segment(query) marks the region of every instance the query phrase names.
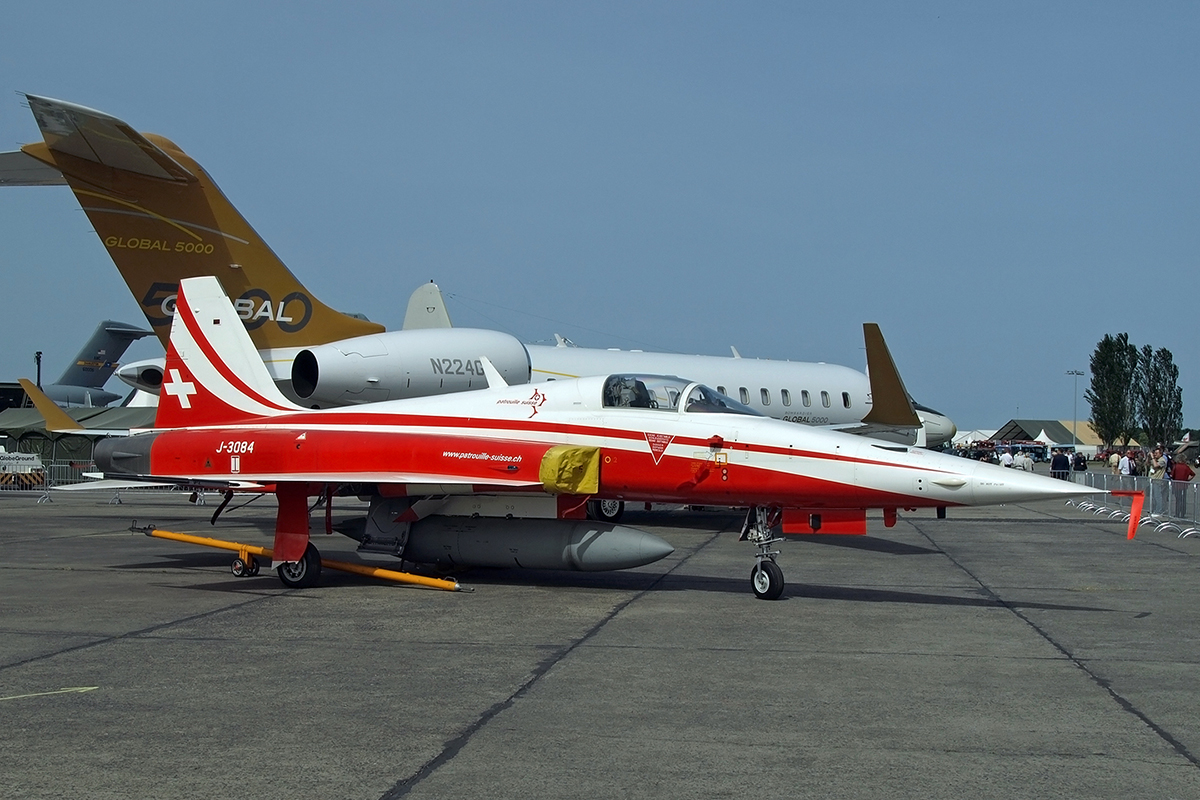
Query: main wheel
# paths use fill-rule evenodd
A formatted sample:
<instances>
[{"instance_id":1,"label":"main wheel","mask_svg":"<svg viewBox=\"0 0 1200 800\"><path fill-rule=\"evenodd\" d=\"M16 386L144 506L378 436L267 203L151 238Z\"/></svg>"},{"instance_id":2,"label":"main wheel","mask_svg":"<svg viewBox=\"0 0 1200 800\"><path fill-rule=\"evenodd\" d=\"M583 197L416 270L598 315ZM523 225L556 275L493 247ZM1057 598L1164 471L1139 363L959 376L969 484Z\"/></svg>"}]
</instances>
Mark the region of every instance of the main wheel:
<instances>
[{"instance_id":1,"label":"main wheel","mask_svg":"<svg viewBox=\"0 0 1200 800\"><path fill-rule=\"evenodd\" d=\"M751 577L752 587L757 598L768 600L776 600L781 596L785 583L781 568L773 560L762 560L756 564L752 571Z\"/></svg>"},{"instance_id":2,"label":"main wheel","mask_svg":"<svg viewBox=\"0 0 1200 800\"><path fill-rule=\"evenodd\" d=\"M321 562L319 553L313 544L309 543L301 560L294 562L286 562L277 568L277 572L282 583L289 588L306 588L314 586L318 583L321 571Z\"/></svg>"},{"instance_id":3,"label":"main wheel","mask_svg":"<svg viewBox=\"0 0 1200 800\"><path fill-rule=\"evenodd\" d=\"M615 523L619 521L623 514L624 506L623 501L617 500L592 500L587 504L589 516L593 519L604 522Z\"/></svg>"}]
</instances>

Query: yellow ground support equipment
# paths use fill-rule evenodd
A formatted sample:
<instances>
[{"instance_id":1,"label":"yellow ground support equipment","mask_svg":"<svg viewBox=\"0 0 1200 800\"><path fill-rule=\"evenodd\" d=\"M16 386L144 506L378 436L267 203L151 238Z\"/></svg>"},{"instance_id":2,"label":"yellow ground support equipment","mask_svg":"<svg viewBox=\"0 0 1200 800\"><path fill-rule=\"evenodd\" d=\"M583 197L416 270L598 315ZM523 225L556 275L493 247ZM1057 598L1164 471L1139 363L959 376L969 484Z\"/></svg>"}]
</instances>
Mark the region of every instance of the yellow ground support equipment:
<instances>
[{"instance_id":1,"label":"yellow ground support equipment","mask_svg":"<svg viewBox=\"0 0 1200 800\"><path fill-rule=\"evenodd\" d=\"M237 577L257 575L259 569L257 556L268 560L272 559L272 549L264 547L156 529L153 525L138 527L135 520L129 529L133 532L139 532L151 537L182 542L231 551L238 553L231 566L232 573ZM401 583L422 586L450 591L470 591L452 579L440 579L364 565L321 558L321 567Z\"/></svg>"}]
</instances>

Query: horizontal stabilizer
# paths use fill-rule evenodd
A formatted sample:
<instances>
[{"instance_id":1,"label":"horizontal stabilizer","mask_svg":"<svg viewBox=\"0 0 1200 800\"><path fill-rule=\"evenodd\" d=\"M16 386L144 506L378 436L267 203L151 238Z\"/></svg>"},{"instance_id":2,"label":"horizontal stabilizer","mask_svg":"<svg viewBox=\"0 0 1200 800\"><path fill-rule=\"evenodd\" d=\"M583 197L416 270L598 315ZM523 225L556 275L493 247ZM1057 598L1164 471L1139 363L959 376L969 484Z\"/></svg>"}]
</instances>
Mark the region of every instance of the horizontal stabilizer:
<instances>
[{"instance_id":1,"label":"horizontal stabilizer","mask_svg":"<svg viewBox=\"0 0 1200 800\"><path fill-rule=\"evenodd\" d=\"M26 95L44 140L51 151L68 155L115 169L169 181L184 182L195 179L193 175L170 156L121 120L95 110L58 100Z\"/></svg>"},{"instance_id":2,"label":"horizontal stabilizer","mask_svg":"<svg viewBox=\"0 0 1200 800\"><path fill-rule=\"evenodd\" d=\"M67 185L67 181L56 167L47 164L21 151L0 152L0 186L42 186Z\"/></svg>"}]
</instances>

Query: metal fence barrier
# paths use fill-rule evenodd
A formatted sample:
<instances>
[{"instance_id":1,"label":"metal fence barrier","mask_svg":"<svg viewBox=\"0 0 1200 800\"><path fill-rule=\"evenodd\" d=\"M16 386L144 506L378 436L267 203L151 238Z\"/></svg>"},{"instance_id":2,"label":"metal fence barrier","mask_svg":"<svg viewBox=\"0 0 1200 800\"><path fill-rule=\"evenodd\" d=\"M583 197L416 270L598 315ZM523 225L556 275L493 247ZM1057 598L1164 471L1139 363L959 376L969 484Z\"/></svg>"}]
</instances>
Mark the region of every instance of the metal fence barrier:
<instances>
[{"instance_id":1,"label":"metal fence barrier","mask_svg":"<svg viewBox=\"0 0 1200 800\"><path fill-rule=\"evenodd\" d=\"M86 473L96 473L97 469L94 463L75 460L44 461L42 468L27 472L12 472L0 473L0 492L13 492L20 491L40 493L39 503L52 502L50 490L56 487L88 483L94 479L86 477ZM120 502L121 493L166 492L175 491L176 487L159 485L105 490L112 494L112 502Z\"/></svg>"},{"instance_id":2,"label":"metal fence barrier","mask_svg":"<svg viewBox=\"0 0 1200 800\"><path fill-rule=\"evenodd\" d=\"M1192 482L1172 481L1168 479L1154 479L1143 476L1124 476L1103 472L1074 472L1075 480L1100 491L1142 491L1145 499L1139 526L1153 526L1155 531L1175 533L1181 538L1200 533L1200 509L1198 505L1200 485ZM1099 493L1073 502L1078 509L1124 521L1130 520L1132 501L1129 497L1116 497Z\"/></svg>"}]
</instances>

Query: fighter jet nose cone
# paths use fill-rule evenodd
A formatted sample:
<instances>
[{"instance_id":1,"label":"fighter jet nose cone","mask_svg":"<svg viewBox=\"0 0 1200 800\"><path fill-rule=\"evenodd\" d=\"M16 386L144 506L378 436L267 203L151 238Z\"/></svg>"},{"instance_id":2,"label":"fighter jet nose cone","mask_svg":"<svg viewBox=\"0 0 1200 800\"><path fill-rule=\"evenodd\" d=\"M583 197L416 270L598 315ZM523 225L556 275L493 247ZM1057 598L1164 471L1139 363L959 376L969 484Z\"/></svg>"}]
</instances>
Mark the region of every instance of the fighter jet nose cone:
<instances>
[{"instance_id":1,"label":"fighter jet nose cone","mask_svg":"<svg viewBox=\"0 0 1200 800\"><path fill-rule=\"evenodd\" d=\"M980 505L1050 500L1097 493L1096 489L1085 485L1056 479L1015 469L982 464L977 467L974 477L975 504Z\"/></svg>"}]
</instances>

